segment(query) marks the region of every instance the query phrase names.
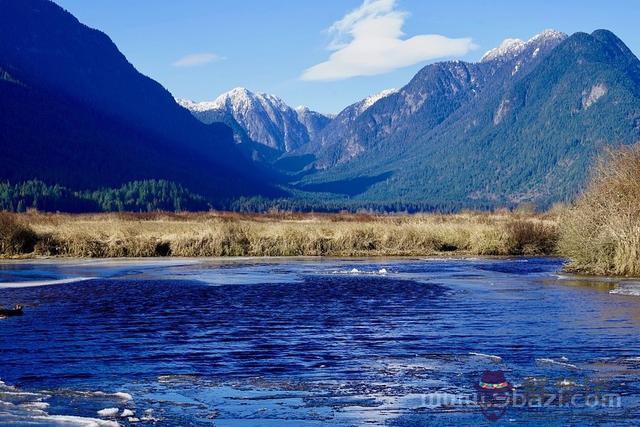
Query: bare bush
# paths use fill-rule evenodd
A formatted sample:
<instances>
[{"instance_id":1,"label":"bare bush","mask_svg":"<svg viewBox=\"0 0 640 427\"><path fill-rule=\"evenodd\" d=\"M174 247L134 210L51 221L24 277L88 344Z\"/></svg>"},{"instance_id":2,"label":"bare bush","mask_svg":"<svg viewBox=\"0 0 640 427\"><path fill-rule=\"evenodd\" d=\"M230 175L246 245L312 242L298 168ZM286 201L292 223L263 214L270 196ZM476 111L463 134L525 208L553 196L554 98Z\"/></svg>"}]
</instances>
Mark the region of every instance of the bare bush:
<instances>
[{"instance_id":1,"label":"bare bush","mask_svg":"<svg viewBox=\"0 0 640 427\"><path fill-rule=\"evenodd\" d=\"M549 224L542 221L536 221L517 219L506 224L508 252L514 255L541 255L554 253L558 238L558 231L555 224Z\"/></svg>"},{"instance_id":2,"label":"bare bush","mask_svg":"<svg viewBox=\"0 0 640 427\"><path fill-rule=\"evenodd\" d=\"M593 274L607 274L627 276L640 276L640 145L607 150L596 163L590 182L585 191L575 204L564 212L560 221L561 225L559 247L561 253L571 259L570 268L575 271Z\"/></svg>"}]
</instances>

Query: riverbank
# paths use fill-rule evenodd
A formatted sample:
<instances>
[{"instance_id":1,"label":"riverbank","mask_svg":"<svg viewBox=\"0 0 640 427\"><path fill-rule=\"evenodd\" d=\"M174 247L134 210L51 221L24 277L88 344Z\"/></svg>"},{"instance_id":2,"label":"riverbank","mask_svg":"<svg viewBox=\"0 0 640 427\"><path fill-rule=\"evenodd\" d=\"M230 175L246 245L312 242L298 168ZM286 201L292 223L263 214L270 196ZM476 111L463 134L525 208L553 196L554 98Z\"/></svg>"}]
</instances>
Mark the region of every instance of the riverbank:
<instances>
[{"instance_id":1,"label":"riverbank","mask_svg":"<svg viewBox=\"0 0 640 427\"><path fill-rule=\"evenodd\" d=\"M461 255L554 255L558 236L557 222L554 215L507 211L495 213L480 213L400 215L334 214L298 214L286 213L254 215L216 212L198 213L172 213L50 214L33 212L22 214L0 214L0 254L4 257L34 257L43 256L100 258L109 257L149 257L168 256L191 257L232 256L426 256L446 254Z\"/></svg>"}]
</instances>

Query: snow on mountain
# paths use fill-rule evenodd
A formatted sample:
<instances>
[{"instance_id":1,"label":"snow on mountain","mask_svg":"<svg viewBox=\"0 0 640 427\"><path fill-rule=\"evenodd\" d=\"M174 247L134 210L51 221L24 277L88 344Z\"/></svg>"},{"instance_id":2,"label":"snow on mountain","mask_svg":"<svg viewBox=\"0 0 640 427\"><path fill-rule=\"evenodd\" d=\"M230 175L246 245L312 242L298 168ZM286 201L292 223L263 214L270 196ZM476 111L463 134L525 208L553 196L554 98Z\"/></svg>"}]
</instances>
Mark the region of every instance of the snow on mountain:
<instances>
[{"instance_id":1,"label":"snow on mountain","mask_svg":"<svg viewBox=\"0 0 640 427\"><path fill-rule=\"evenodd\" d=\"M210 123L214 121L235 121L253 141L283 152L288 152L305 144L329 121L327 117L308 109L294 110L278 97L264 93L254 93L245 88L238 87L221 95L213 101L197 102L181 99L177 99L178 103L189 110L202 121Z\"/></svg>"},{"instance_id":2,"label":"snow on mountain","mask_svg":"<svg viewBox=\"0 0 640 427\"><path fill-rule=\"evenodd\" d=\"M493 60L504 57L513 57L517 55L523 51L526 47L526 43L519 39L506 38L498 47L492 49L485 53L481 59L481 62L485 62Z\"/></svg>"},{"instance_id":3,"label":"snow on mountain","mask_svg":"<svg viewBox=\"0 0 640 427\"><path fill-rule=\"evenodd\" d=\"M498 47L486 53L480 62L472 63L457 60L440 62L428 65L418 72L410 82L399 90L390 89L369 97L344 109L320 134L311 148L315 148L315 165L319 170L346 162L368 151L380 142L385 142L392 135L404 132L409 133L420 127L425 134L441 124L452 113L482 96L483 91L490 93L510 81L518 79L534 69L536 64L566 38L565 34L552 30L547 30L526 41L515 39L507 39ZM497 123L507 116L511 107L506 101L499 113L495 113Z\"/></svg>"},{"instance_id":4,"label":"snow on mountain","mask_svg":"<svg viewBox=\"0 0 640 427\"><path fill-rule=\"evenodd\" d=\"M187 109L191 111L202 112L209 111L217 108L215 102L195 102L191 100L186 99L176 98L176 102L180 105Z\"/></svg>"},{"instance_id":5,"label":"snow on mountain","mask_svg":"<svg viewBox=\"0 0 640 427\"><path fill-rule=\"evenodd\" d=\"M381 99L391 95L399 91L395 88L390 88L373 95L371 95L362 101L357 104L357 114L361 114L372 106Z\"/></svg>"},{"instance_id":6,"label":"snow on mountain","mask_svg":"<svg viewBox=\"0 0 640 427\"><path fill-rule=\"evenodd\" d=\"M566 34L552 29L548 29L536 35L525 42L525 41L519 39L509 38L505 39L499 46L486 52L481 59L480 62L486 62L496 60L507 60L512 59L520 54L530 47L544 43L561 41L568 37ZM534 55L537 55L536 51L534 49Z\"/></svg>"},{"instance_id":7,"label":"snow on mountain","mask_svg":"<svg viewBox=\"0 0 640 427\"><path fill-rule=\"evenodd\" d=\"M530 64L539 60L539 56L547 53L568 36L556 30L546 30L525 41L513 38L506 39L497 47L488 51L477 64L452 61L428 66L417 75L421 77L415 82L401 89L388 89L368 97L347 107L335 117L325 115L312 111L307 106L300 106L293 109L278 97L264 93L254 93L245 88L239 87L223 94L212 101L198 103L187 100L177 100L180 104L205 123L222 121L232 127L238 142L250 140L267 146L281 152L290 152L306 145L309 151L314 151L320 147L337 144L346 144L357 148L346 150L352 153L364 151L364 140L376 140L381 136L377 133L387 134L393 131L402 117L414 114L423 106L427 99L436 97L463 99L468 90L474 97L483 80L490 79L496 70L508 68L512 77L525 73ZM392 111L382 111L383 115L389 119L387 124L379 130L374 130L375 135L359 138L356 123L363 122L361 129L370 128L371 124L363 114L381 100L397 93L401 93L401 99ZM421 87L422 78L427 86ZM442 87L444 81L449 82Z\"/></svg>"}]
</instances>

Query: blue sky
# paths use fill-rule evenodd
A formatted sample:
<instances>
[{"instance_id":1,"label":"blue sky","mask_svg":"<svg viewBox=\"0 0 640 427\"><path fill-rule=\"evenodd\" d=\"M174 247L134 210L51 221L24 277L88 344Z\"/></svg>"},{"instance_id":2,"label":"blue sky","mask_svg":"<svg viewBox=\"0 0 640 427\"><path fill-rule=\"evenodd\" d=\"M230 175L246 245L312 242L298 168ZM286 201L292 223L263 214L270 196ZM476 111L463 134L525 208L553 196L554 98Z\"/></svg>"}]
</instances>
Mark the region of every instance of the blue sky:
<instances>
[{"instance_id":1,"label":"blue sky","mask_svg":"<svg viewBox=\"0 0 640 427\"><path fill-rule=\"evenodd\" d=\"M506 38L520 38L525 40L549 27L568 33L605 28L612 30L638 55L640 51L640 5L638 0L491 1L465 0L336 0L300 1L278 0L54 0L84 23L107 33L137 69L162 83L175 96L199 101L212 100L221 93L238 86L279 96L292 106L305 105L322 112L337 112L350 104L380 90L405 85L417 71L428 63L453 58L475 61Z\"/></svg>"}]
</instances>

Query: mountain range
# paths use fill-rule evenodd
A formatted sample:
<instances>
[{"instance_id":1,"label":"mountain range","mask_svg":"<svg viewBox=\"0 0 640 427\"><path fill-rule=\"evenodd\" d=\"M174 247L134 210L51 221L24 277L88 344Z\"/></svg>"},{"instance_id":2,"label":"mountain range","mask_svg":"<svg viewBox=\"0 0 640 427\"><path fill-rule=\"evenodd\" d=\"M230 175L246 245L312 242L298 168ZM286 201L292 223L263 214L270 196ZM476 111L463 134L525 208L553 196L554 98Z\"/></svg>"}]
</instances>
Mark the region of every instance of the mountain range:
<instances>
[{"instance_id":1,"label":"mountain range","mask_svg":"<svg viewBox=\"0 0 640 427\"><path fill-rule=\"evenodd\" d=\"M583 185L593 158L605 146L640 142L640 63L630 50L611 32L605 30L569 35L553 30L546 30L528 40L508 39L474 63L451 61L426 65L405 87L385 91L347 107L320 129L310 141L284 153L274 165L295 165L300 171L292 176L290 185L312 198L339 200L352 205L393 205L414 204L426 209L490 208L530 203L546 208L555 202L570 200Z\"/></svg>"},{"instance_id":2,"label":"mountain range","mask_svg":"<svg viewBox=\"0 0 640 427\"><path fill-rule=\"evenodd\" d=\"M593 158L604 146L640 142L640 62L613 33L600 29L591 34L577 33L567 37L558 34L537 36L515 51L508 49L509 55L491 56L477 64L445 63L426 66L400 93L425 93L430 102L405 119L400 116L393 132L374 139L372 148L354 160L308 177L305 184L346 182L364 176L384 176L381 180L363 190L357 197L369 200L391 200L398 195L414 200L452 208L509 206L530 202L545 207L555 202L570 199L583 185ZM368 128L384 129L371 123L392 123L402 109L402 100L386 97L372 108L369 126L359 133L366 140ZM415 83L424 88L433 88L432 92L410 92Z\"/></svg>"},{"instance_id":3,"label":"mountain range","mask_svg":"<svg viewBox=\"0 0 640 427\"><path fill-rule=\"evenodd\" d=\"M161 180L174 183L219 207L232 207L240 199L244 209L263 209L274 205L300 209L354 209L358 208L428 210L487 209L530 202L542 207L570 199L581 189L594 156L604 147L640 142L640 62L621 40L607 30L568 35L549 29L525 41L510 38L475 62L449 61L426 65L403 87L384 91L349 106L333 117L302 107L292 108L276 96L236 88L207 103L175 98L158 83L136 71L106 35L83 24L49 0L0 0L0 146L0 179L15 183L36 179L48 185L61 185L77 191L120 187L135 180ZM143 189L176 188L165 185L143 185Z\"/></svg>"}]
</instances>

